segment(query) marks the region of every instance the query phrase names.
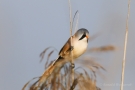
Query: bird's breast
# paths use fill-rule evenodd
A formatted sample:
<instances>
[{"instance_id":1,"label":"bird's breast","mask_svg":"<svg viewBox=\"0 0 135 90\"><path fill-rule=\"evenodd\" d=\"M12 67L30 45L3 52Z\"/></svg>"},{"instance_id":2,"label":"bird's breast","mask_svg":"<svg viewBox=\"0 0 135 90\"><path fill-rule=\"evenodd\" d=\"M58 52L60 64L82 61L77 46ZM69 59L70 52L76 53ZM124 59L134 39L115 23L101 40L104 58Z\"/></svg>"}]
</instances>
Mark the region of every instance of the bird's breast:
<instances>
[{"instance_id":1,"label":"bird's breast","mask_svg":"<svg viewBox=\"0 0 135 90\"><path fill-rule=\"evenodd\" d=\"M73 51L73 55L74 59L79 57L80 56L86 51L87 47L87 42L79 41L75 43L74 43L73 47L74 47Z\"/></svg>"}]
</instances>

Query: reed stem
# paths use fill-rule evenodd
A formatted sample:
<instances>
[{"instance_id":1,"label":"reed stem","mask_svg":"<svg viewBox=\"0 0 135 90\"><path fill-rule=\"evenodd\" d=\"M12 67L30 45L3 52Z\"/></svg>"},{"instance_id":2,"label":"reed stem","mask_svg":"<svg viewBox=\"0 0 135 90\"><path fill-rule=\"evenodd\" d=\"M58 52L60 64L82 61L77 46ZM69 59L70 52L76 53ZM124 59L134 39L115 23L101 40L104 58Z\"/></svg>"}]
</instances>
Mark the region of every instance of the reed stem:
<instances>
[{"instance_id":1,"label":"reed stem","mask_svg":"<svg viewBox=\"0 0 135 90\"><path fill-rule=\"evenodd\" d=\"M71 38L70 37L71 41L71 45L73 48L72 41L72 11L71 4L70 0L68 0L69 2L69 10L70 14L69 12L70 16L70 36ZM72 67L71 73L72 79L72 84L74 80L74 68ZM71 62L71 66L74 65L73 56L73 52L71 50L71 55L72 59Z\"/></svg>"},{"instance_id":2,"label":"reed stem","mask_svg":"<svg viewBox=\"0 0 135 90\"><path fill-rule=\"evenodd\" d=\"M121 81L121 85L120 90L123 90L124 78L125 67L126 57L127 44L128 36L128 24L130 12L130 1L132 0L128 0L128 12L127 16L126 25L125 37L124 50L123 57L122 68Z\"/></svg>"}]
</instances>

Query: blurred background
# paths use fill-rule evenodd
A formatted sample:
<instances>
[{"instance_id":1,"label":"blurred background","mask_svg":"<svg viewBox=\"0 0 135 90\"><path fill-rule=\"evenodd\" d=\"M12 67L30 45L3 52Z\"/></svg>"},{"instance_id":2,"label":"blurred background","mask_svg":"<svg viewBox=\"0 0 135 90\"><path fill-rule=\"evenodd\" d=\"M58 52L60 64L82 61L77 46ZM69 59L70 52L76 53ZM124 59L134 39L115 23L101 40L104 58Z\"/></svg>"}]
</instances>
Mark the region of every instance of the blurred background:
<instances>
[{"instance_id":1,"label":"blurred background","mask_svg":"<svg viewBox=\"0 0 135 90\"><path fill-rule=\"evenodd\" d=\"M59 51L65 42L66 42L70 35L69 28L70 28L69 23L69 13L68 0L8 0L0 0L0 90L21 90L26 82L34 77L42 75L44 70L44 66L45 60L41 63L39 62L40 58L39 55L43 50L49 46L53 46ZM101 74L103 74L97 78L98 83L96 84L103 90L120 90L121 76L122 65L123 53L124 39L125 37L126 21L128 9L128 0L71 0L72 6L72 12L73 16L78 9L79 13L79 21L78 28L85 28L89 30L91 36L96 35L94 34L100 33L97 37L89 42L89 48L94 47L98 47L108 45L113 45L117 48L114 52L110 52L98 53L94 54L94 57L99 58L95 61L99 63L107 70ZM135 50L135 39L134 41L135 35L135 4L135 0L131 0L130 14L129 25L129 32L127 49L126 64L125 71L124 90L135 90L135 69L134 71L135 65L135 54L134 56ZM52 59L57 58L57 52L55 52L51 58Z\"/></svg>"}]
</instances>

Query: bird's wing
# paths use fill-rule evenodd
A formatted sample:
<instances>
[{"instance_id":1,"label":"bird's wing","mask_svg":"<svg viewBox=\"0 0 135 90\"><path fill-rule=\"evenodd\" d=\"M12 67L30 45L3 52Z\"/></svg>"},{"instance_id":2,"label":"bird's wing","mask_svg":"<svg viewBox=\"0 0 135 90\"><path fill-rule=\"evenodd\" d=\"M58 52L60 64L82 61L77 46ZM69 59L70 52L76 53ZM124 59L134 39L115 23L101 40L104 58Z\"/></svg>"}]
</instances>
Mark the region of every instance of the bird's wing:
<instances>
[{"instance_id":1,"label":"bird's wing","mask_svg":"<svg viewBox=\"0 0 135 90\"><path fill-rule=\"evenodd\" d=\"M60 56L64 58L65 55L69 54L69 53L73 48L71 45L71 38L69 38L67 42L65 44L61 49L59 53Z\"/></svg>"}]
</instances>

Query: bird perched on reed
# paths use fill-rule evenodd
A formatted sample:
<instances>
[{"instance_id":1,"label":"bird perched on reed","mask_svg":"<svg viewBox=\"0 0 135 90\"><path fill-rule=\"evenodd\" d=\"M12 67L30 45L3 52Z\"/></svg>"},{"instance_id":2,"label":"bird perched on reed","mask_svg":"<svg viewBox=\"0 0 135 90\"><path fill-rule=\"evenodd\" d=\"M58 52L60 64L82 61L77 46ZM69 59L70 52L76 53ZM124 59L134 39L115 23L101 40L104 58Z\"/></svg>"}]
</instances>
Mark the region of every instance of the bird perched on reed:
<instances>
[{"instance_id":1,"label":"bird perched on reed","mask_svg":"<svg viewBox=\"0 0 135 90\"><path fill-rule=\"evenodd\" d=\"M38 86L40 86L45 82L46 82L47 79L53 72L58 70L58 68L62 67L65 63L70 62L71 62L72 58L74 60L83 54L86 50L88 45L89 33L87 29L82 28L78 30L72 37L72 46L71 43L71 37L70 37L63 47L61 49L59 53L59 57L48 67L41 77L40 77ZM71 54L72 51L72 56Z\"/></svg>"}]
</instances>

